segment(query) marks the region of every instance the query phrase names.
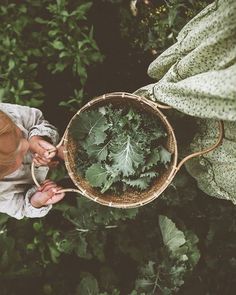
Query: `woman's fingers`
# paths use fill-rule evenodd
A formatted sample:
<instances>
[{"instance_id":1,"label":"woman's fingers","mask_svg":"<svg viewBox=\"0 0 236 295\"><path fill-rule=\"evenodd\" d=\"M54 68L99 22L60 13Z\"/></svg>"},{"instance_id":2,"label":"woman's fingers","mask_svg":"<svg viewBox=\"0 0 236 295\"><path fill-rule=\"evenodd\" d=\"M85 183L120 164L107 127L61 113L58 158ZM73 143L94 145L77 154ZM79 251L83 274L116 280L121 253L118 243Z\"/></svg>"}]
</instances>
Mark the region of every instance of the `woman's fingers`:
<instances>
[{"instance_id":1,"label":"woman's fingers","mask_svg":"<svg viewBox=\"0 0 236 295\"><path fill-rule=\"evenodd\" d=\"M57 184L53 183L47 183L43 188L41 191L44 192L46 192L50 190L51 189L53 189L54 192L58 191L56 190L57 186Z\"/></svg>"},{"instance_id":2,"label":"woman's fingers","mask_svg":"<svg viewBox=\"0 0 236 295\"><path fill-rule=\"evenodd\" d=\"M56 156L57 151L56 147L53 146L53 145L46 141L42 139L40 139L36 138L31 140L32 142L31 144L32 148L31 150L35 153L36 157L38 157L42 158L40 159L46 161Z\"/></svg>"},{"instance_id":3,"label":"woman's fingers","mask_svg":"<svg viewBox=\"0 0 236 295\"><path fill-rule=\"evenodd\" d=\"M33 160L34 164L38 167L42 165L38 160L39 159L33 158Z\"/></svg>"},{"instance_id":4,"label":"woman's fingers","mask_svg":"<svg viewBox=\"0 0 236 295\"><path fill-rule=\"evenodd\" d=\"M55 157L57 153L56 151L49 152L49 151L45 153L46 157L46 159L51 159Z\"/></svg>"},{"instance_id":5,"label":"woman's fingers","mask_svg":"<svg viewBox=\"0 0 236 295\"><path fill-rule=\"evenodd\" d=\"M53 192L56 193L57 189L57 185L55 184L49 184L45 185L45 186L42 190L42 192L46 192L52 189L53 189Z\"/></svg>"},{"instance_id":6,"label":"woman's fingers","mask_svg":"<svg viewBox=\"0 0 236 295\"><path fill-rule=\"evenodd\" d=\"M40 140L39 142L35 144L35 150L36 154L40 156L41 158L43 157L47 158L48 154L47 150L41 146L40 142L39 144Z\"/></svg>"},{"instance_id":7,"label":"woman's fingers","mask_svg":"<svg viewBox=\"0 0 236 295\"><path fill-rule=\"evenodd\" d=\"M54 204L58 202L62 199L64 198L65 194L66 193L56 193L50 197L45 204L46 205ZM63 187L57 187L57 191L60 191L62 188Z\"/></svg>"},{"instance_id":8,"label":"woman's fingers","mask_svg":"<svg viewBox=\"0 0 236 295\"><path fill-rule=\"evenodd\" d=\"M47 186L49 185L53 185L57 186L56 183L50 180L45 180L38 189L38 191L44 191Z\"/></svg>"},{"instance_id":9,"label":"woman's fingers","mask_svg":"<svg viewBox=\"0 0 236 295\"><path fill-rule=\"evenodd\" d=\"M37 154L36 153L33 160L36 165L48 165L48 164L50 161L50 159L42 158Z\"/></svg>"},{"instance_id":10,"label":"woman's fingers","mask_svg":"<svg viewBox=\"0 0 236 295\"><path fill-rule=\"evenodd\" d=\"M54 204L58 202L64 198L65 194L63 193L59 194L56 194L49 198L47 202L44 204L47 205Z\"/></svg>"},{"instance_id":11,"label":"woman's fingers","mask_svg":"<svg viewBox=\"0 0 236 295\"><path fill-rule=\"evenodd\" d=\"M48 182L52 180L48 179L45 179L42 183L43 184Z\"/></svg>"},{"instance_id":12,"label":"woman's fingers","mask_svg":"<svg viewBox=\"0 0 236 295\"><path fill-rule=\"evenodd\" d=\"M49 204L47 203L50 199L51 198L55 195L55 192L53 188L49 190L41 193L41 200L42 204L47 205Z\"/></svg>"},{"instance_id":13,"label":"woman's fingers","mask_svg":"<svg viewBox=\"0 0 236 295\"><path fill-rule=\"evenodd\" d=\"M39 143L39 147L43 149L44 150L42 154L39 154L43 157L51 159L52 158L56 155L57 150L56 147L55 147L51 144L46 141L42 140L40 140Z\"/></svg>"},{"instance_id":14,"label":"woman's fingers","mask_svg":"<svg viewBox=\"0 0 236 295\"><path fill-rule=\"evenodd\" d=\"M60 162L56 161L52 161L52 159L56 154L54 151L52 154L51 152L48 158L44 157L39 156L41 155L35 154L34 156L34 160L33 158L34 163L38 166L45 165L50 165L50 163L52 167L54 167Z\"/></svg>"},{"instance_id":15,"label":"woman's fingers","mask_svg":"<svg viewBox=\"0 0 236 295\"><path fill-rule=\"evenodd\" d=\"M46 179L40 184L43 185L49 182L53 182L53 181L49 179Z\"/></svg>"}]
</instances>

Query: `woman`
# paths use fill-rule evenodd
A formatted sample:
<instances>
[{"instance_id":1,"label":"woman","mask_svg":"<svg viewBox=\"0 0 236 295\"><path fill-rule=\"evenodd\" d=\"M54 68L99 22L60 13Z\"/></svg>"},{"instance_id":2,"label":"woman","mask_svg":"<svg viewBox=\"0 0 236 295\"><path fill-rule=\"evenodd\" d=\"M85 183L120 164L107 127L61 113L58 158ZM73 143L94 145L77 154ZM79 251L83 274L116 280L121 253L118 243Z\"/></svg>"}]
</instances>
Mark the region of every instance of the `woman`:
<instances>
[{"instance_id":1,"label":"woman","mask_svg":"<svg viewBox=\"0 0 236 295\"><path fill-rule=\"evenodd\" d=\"M195 117L198 130L189 148L188 152L198 151L210 146L215 142L218 136L217 121L220 119L224 121L224 136L222 145L213 151L200 157L189 160L186 164L187 171L196 179L200 189L211 196L229 200L236 204L236 0L220 0L212 3L203 10L195 17L180 31L176 43L165 51L150 64L148 74L157 81L138 90L135 93L166 104L183 113Z\"/></svg>"}]
</instances>

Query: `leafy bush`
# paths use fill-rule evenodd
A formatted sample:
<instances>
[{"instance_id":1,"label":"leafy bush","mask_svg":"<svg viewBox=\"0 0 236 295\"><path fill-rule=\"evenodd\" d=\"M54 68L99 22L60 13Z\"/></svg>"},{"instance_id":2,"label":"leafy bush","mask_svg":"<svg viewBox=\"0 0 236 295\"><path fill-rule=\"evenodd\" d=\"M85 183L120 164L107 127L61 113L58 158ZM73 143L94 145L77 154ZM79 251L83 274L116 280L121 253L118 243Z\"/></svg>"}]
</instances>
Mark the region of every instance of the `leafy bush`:
<instances>
[{"instance_id":1,"label":"leafy bush","mask_svg":"<svg viewBox=\"0 0 236 295\"><path fill-rule=\"evenodd\" d=\"M175 225L168 217L160 215L159 218L159 224L163 239L164 246L161 261L158 262L150 261L145 265L141 267L139 273L140 279L137 279L135 283L135 291L132 292L131 295L139 294L143 292L148 295L154 294L159 292L166 295L176 293L181 285L183 285L186 274L192 270L200 258L200 254L196 244L198 243L198 239L196 235L190 232L183 232L177 229Z\"/></svg>"},{"instance_id":2,"label":"leafy bush","mask_svg":"<svg viewBox=\"0 0 236 295\"><path fill-rule=\"evenodd\" d=\"M232 294L236 283L233 276L236 266L234 257L235 247L235 207L227 202L219 200L213 200L199 191L195 183L187 173L181 170L172 183L158 201L154 202L139 209L126 210L109 208L95 203L85 198L74 196L71 204L65 201L54 206L54 210L45 218L38 221L30 219L18 221L1 214L0 242L1 248L0 282L3 287L1 294L24 294L24 280L28 281L27 286L28 293L33 289L35 294L77 294L89 282L88 289L110 294L154 294L153 289L158 294L204 294L209 291L213 294L222 294L225 288L229 290L226 294ZM32 276L37 284L31 284Z\"/></svg>"},{"instance_id":3,"label":"leafy bush","mask_svg":"<svg viewBox=\"0 0 236 295\"><path fill-rule=\"evenodd\" d=\"M207 0L198 1L190 0L185 1L181 0L154 1L150 0L134 1L126 1L123 0L115 2L120 10L120 18L121 24L120 28L122 36L126 39L133 49L137 51L141 54L146 51L153 55L158 55L172 44L176 42L176 38L181 28L211 1Z\"/></svg>"},{"instance_id":4,"label":"leafy bush","mask_svg":"<svg viewBox=\"0 0 236 295\"><path fill-rule=\"evenodd\" d=\"M65 73L69 76L78 76L80 80L80 88L74 90L74 96L65 104L68 106L74 103L78 104L82 101L84 93L83 88L87 78L87 70L89 65L102 61L102 56L99 51L93 36L93 29L89 28L86 20L88 11L93 2L83 1L77 1L72 4L67 0L59 0L54 2L47 0L40 1L36 0L32 1L28 0L21 4L16 1L6 1L6 3L0 5L0 14L2 25L0 31L0 37L2 41L0 48L0 69L1 73L0 90L0 99L9 102L36 106L40 105L45 97L42 87L38 82L41 67L46 67L49 72L53 75L59 73Z\"/></svg>"}]
</instances>

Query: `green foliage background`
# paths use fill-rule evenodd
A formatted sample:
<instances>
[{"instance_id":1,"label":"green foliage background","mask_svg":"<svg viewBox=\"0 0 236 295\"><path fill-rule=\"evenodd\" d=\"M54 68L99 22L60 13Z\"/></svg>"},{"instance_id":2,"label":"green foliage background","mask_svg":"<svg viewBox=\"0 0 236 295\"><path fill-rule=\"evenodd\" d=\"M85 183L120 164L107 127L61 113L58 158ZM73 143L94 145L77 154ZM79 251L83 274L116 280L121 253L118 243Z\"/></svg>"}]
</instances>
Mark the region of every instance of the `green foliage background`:
<instances>
[{"instance_id":1,"label":"green foliage background","mask_svg":"<svg viewBox=\"0 0 236 295\"><path fill-rule=\"evenodd\" d=\"M26 219L18 221L4 214L0 214L0 279L1 295L42 294L68 295L107 294L111 295L162 294L196 294L201 295L234 294L236 287L236 209L231 203L209 197L198 189L194 180L182 169L171 184L157 200L139 209L126 210L114 209L101 206L82 197L71 193L61 202L43 219ZM114 0L92 1L46 0L6 1L2 0L0 6L1 27L0 32L0 97L1 101L40 107L48 120L57 125L62 133L74 111L94 96L107 92L118 91L133 91L150 81L145 72L151 60L174 42L178 32L184 24L206 5L208 1L175 0L167 1L137 1L136 6L130 4L136 1ZM71 185L63 167L58 171L52 171L50 176L65 185ZM181 127L186 125L184 121L178 121L176 128L179 133L181 143L186 144L187 140L181 132Z\"/></svg>"}]
</instances>

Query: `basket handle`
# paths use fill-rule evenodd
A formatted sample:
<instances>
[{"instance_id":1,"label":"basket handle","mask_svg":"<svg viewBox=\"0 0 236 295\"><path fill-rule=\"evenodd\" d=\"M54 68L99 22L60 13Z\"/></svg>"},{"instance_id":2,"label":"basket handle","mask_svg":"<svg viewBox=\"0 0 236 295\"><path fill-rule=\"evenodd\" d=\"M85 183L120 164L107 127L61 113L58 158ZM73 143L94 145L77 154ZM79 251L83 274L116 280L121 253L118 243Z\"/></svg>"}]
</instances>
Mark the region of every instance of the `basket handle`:
<instances>
[{"instance_id":1,"label":"basket handle","mask_svg":"<svg viewBox=\"0 0 236 295\"><path fill-rule=\"evenodd\" d=\"M199 151L189 155L182 159L175 169L176 171L176 172L181 168L184 163L190 159L195 157L201 155L205 154L215 149L220 145L221 145L223 139L224 133L224 125L222 120L219 120L218 122L219 134L217 140L212 146L205 149L201 151Z\"/></svg>"},{"instance_id":2,"label":"basket handle","mask_svg":"<svg viewBox=\"0 0 236 295\"><path fill-rule=\"evenodd\" d=\"M40 187L40 185L36 178L35 173L35 164L36 163L32 162L31 167L31 172L32 178L34 182L37 187ZM70 188L66 188L68 189L62 189L57 192L57 193L74 192L78 193L83 195L83 192L81 190ZM55 148L52 149L47 152L51 153L57 151L59 147L63 145L64 139L65 139L66 131L65 131L60 141Z\"/></svg>"},{"instance_id":3,"label":"basket handle","mask_svg":"<svg viewBox=\"0 0 236 295\"><path fill-rule=\"evenodd\" d=\"M222 120L218 121L219 135L216 142L210 147L198 152L196 152L183 158L176 167L175 169L175 173L177 173L184 163L190 159L194 158L198 156L201 156L210 152L217 148L222 142L224 134L224 124ZM158 103L155 102L154 105L159 108L162 109L173 109L173 107L171 106L165 105Z\"/></svg>"},{"instance_id":4,"label":"basket handle","mask_svg":"<svg viewBox=\"0 0 236 295\"><path fill-rule=\"evenodd\" d=\"M197 156L205 154L217 148L222 142L224 134L224 125L222 120L219 120L218 123L219 131L219 135L215 144L210 147L198 152L196 152L187 156L183 159L180 162L174 169L176 174L178 171L186 161ZM174 109L172 106L160 104L158 101L158 103L151 100L148 100L149 104L151 104L154 108L167 109ZM125 93L117 92L117 94L121 94L123 96L126 94L126 95L134 97L132 96L134 96L139 97L136 95L128 93ZM144 96L143 98L146 100L146 99ZM140 99L142 96L139 96Z\"/></svg>"},{"instance_id":5,"label":"basket handle","mask_svg":"<svg viewBox=\"0 0 236 295\"><path fill-rule=\"evenodd\" d=\"M184 163L190 159L207 153L217 148L222 142L224 134L224 124L222 120L218 120L219 135L216 142L210 147L207 148L201 151L196 152L187 156L181 160L179 164L175 167L175 173L177 173ZM158 104L160 103L153 102L154 106L159 108L162 109L173 109L173 107L168 105Z\"/></svg>"},{"instance_id":6,"label":"basket handle","mask_svg":"<svg viewBox=\"0 0 236 295\"><path fill-rule=\"evenodd\" d=\"M31 172L32 178L34 182L37 187L40 187L40 185L36 178L35 173L35 164L36 163L32 162L31 167ZM65 189L62 189L56 192L59 194L60 193L71 192L75 192L81 194L83 194L83 192L77 189L69 188Z\"/></svg>"}]
</instances>

